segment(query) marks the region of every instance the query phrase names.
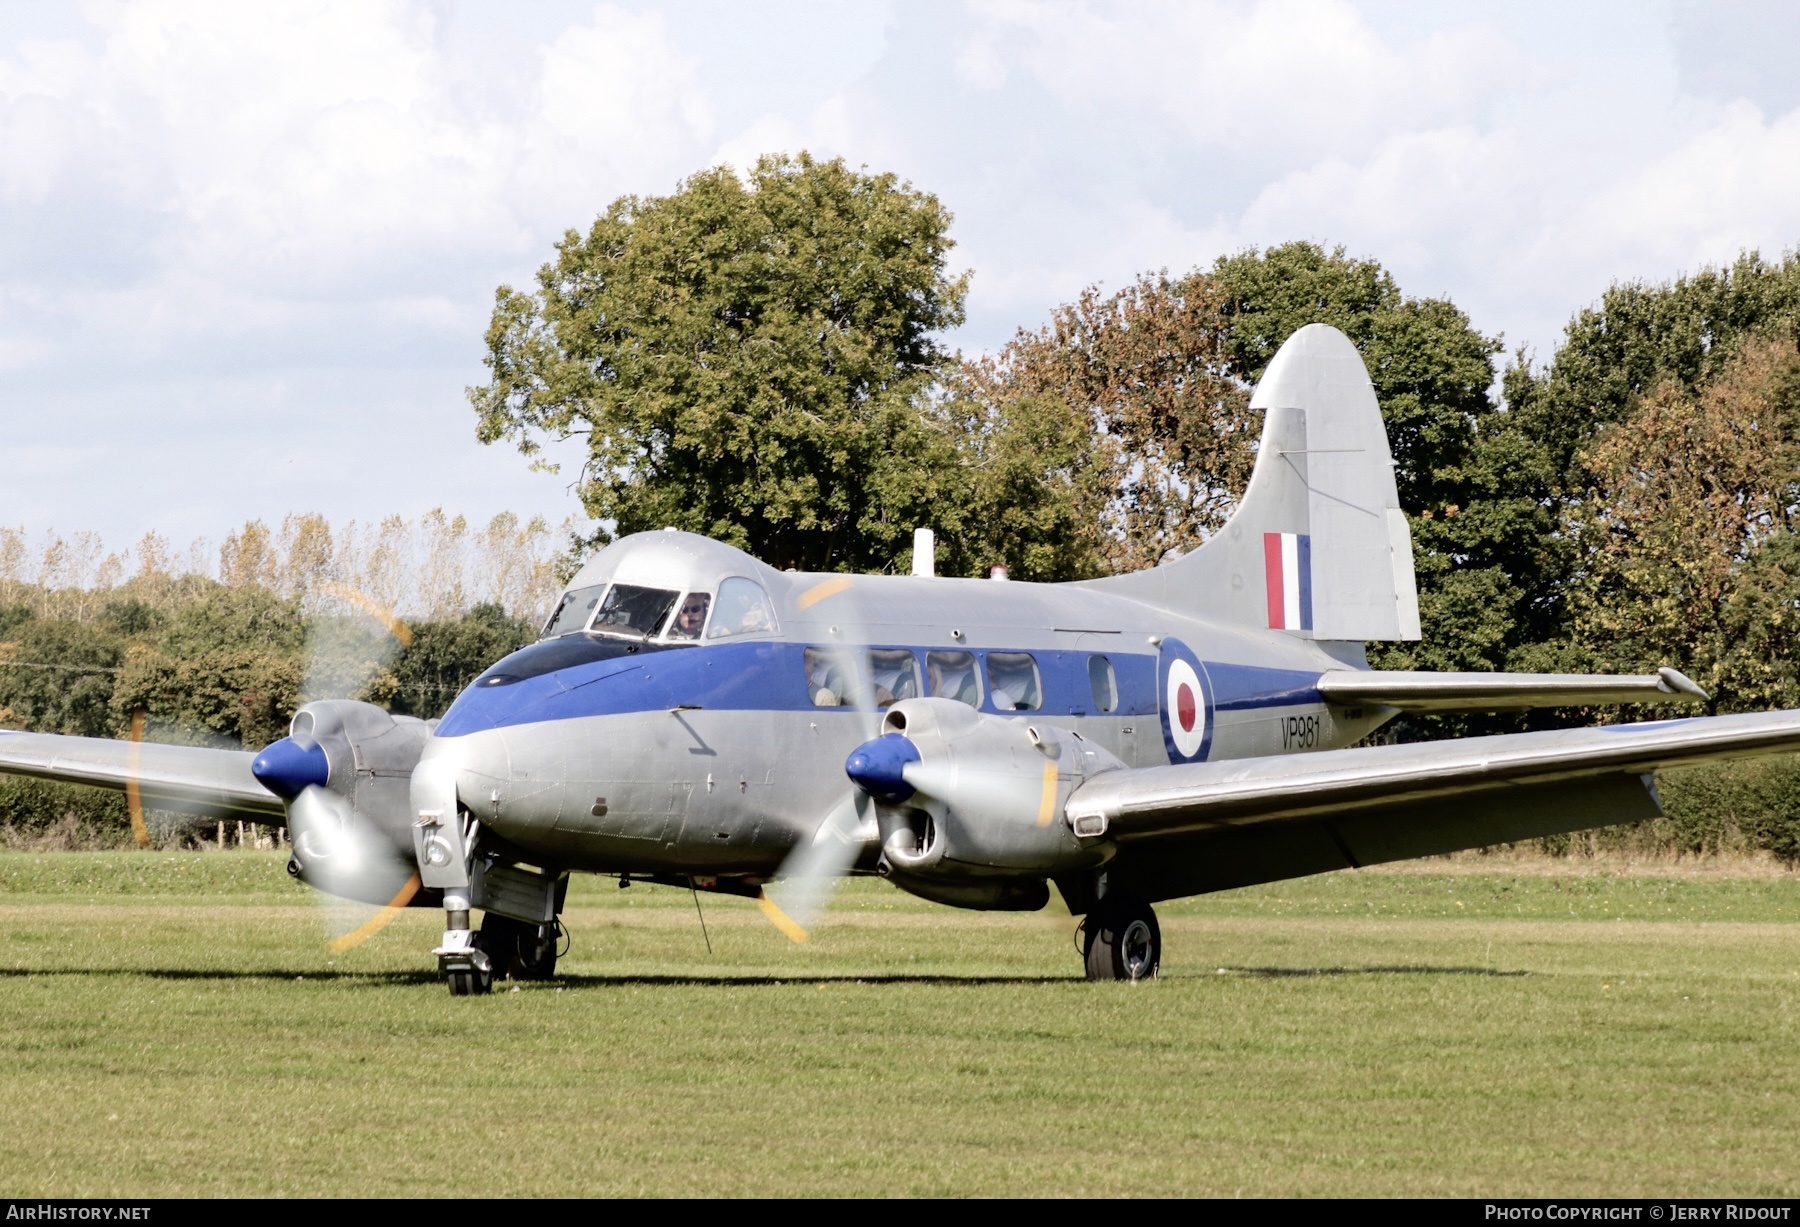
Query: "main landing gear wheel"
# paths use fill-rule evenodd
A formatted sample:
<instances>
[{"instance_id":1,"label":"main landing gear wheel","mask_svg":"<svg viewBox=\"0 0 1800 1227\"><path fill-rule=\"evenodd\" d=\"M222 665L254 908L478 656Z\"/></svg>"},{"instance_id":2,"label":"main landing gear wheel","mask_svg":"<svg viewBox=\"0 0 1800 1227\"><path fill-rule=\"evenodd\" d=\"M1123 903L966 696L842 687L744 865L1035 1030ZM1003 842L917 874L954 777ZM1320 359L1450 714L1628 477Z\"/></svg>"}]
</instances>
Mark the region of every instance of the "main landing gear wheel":
<instances>
[{"instance_id":1,"label":"main landing gear wheel","mask_svg":"<svg viewBox=\"0 0 1800 1227\"><path fill-rule=\"evenodd\" d=\"M493 978L523 981L541 981L553 978L557 959L557 943L560 932L560 924L533 925L490 912L485 915L475 942L477 948L488 955Z\"/></svg>"},{"instance_id":2,"label":"main landing gear wheel","mask_svg":"<svg viewBox=\"0 0 1800 1227\"><path fill-rule=\"evenodd\" d=\"M1155 977L1159 970L1161 953L1160 927L1151 906L1139 903L1122 903L1109 906L1104 905L1089 913L1084 924L1084 955L1087 978L1091 981L1137 981Z\"/></svg>"}]
</instances>

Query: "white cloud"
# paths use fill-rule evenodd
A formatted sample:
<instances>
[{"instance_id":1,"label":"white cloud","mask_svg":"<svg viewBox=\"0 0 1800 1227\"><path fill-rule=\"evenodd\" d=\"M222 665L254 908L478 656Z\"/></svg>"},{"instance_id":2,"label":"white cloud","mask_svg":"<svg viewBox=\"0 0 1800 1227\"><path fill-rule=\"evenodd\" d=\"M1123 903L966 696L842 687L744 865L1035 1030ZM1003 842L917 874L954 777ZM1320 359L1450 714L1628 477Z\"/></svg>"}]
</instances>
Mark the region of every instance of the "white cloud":
<instances>
[{"instance_id":1,"label":"white cloud","mask_svg":"<svg viewBox=\"0 0 1800 1227\"><path fill-rule=\"evenodd\" d=\"M426 0L245 4L124 1L8 36L0 16L0 417L12 466L0 496L0 523L220 533L235 520L316 506L338 520L450 504L472 512L569 510L562 482L531 476L512 454L475 445L461 387L481 379L481 337L497 282L526 283L567 227L581 227L621 193L662 193L699 167L803 148L903 175L956 213L957 261L975 270L965 349L993 347L1096 280L1116 286L1142 270L1188 268L1240 247L1306 236L1382 260L1410 293L1451 295L1483 327L1548 352L1566 318L1619 277L1663 279L1755 245L1772 255L1800 241L1800 113L1781 67L1800 60L1800 25L1774 11L1752 21L1728 5L1676 16L1630 4L1446 7L1303 0L1097 3L1003 0L859 7L795 0L760 6L547 0L524 9Z\"/></svg>"},{"instance_id":2,"label":"white cloud","mask_svg":"<svg viewBox=\"0 0 1800 1227\"><path fill-rule=\"evenodd\" d=\"M1190 141L1233 151L1277 146L1294 154L1347 154L1425 112L1443 123L1474 114L1515 66L1515 49L1495 31L1479 25L1433 33L1415 45L1398 48L1381 40L1352 6L1337 0L1274 0L1260 4L1166 0L1105 7L1073 0L1044 4L999 0L977 5L984 24L961 54L970 76L991 87L1006 77L1002 67L1009 59L1073 109L1091 114L1117 113L1124 107L1142 107Z\"/></svg>"},{"instance_id":3,"label":"white cloud","mask_svg":"<svg viewBox=\"0 0 1800 1227\"><path fill-rule=\"evenodd\" d=\"M454 54L430 6L388 3L126 4L96 10L78 36L0 48L0 192L12 241L0 240L0 363L13 407L48 395L63 411L49 417L8 412L8 452L16 460L0 510L8 522L109 522L114 532L208 520L214 535L241 518L336 503L338 514L368 516L450 502L482 515L509 505L555 513L571 509L561 482L529 475L511 454L477 447L461 386L479 379L480 333L494 283L535 266L564 227L583 224L621 192L667 189L713 142L711 105L660 16L598 6L542 44L495 56ZM491 89L489 73L525 80L524 89Z\"/></svg>"}]
</instances>

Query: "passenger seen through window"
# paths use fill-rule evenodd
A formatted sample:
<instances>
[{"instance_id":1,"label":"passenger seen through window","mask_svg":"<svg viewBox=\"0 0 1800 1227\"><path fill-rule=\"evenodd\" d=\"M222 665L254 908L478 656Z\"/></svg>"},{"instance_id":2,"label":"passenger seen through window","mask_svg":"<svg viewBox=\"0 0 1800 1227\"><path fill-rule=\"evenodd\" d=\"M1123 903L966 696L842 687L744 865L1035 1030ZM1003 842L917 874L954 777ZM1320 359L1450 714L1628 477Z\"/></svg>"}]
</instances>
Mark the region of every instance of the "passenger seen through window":
<instances>
[{"instance_id":1,"label":"passenger seen through window","mask_svg":"<svg viewBox=\"0 0 1800 1227\"><path fill-rule=\"evenodd\" d=\"M592 628L596 633L628 635L641 638L650 638L660 630L679 594L673 591L615 583L602 602Z\"/></svg>"},{"instance_id":2,"label":"passenger seen through window","mask_svg":"<svg viewBox=\"0 0 1800 1227\"><path fill-rule=\"evenodd\" d=\"M817 707L832 707L852 705L849 693L851 686L850 673L841 654L823 649L807 648L803 653L810 700Z\"/></svg>"},{"instance_id":3,"label":"passenger seen through window","mask_svg":"<svg viewBox=\"0 0 1800 1227\"><path fill-rule=\"evenodd\" d=\"M1032 656L1025 653L989 652L986 657L988 678L993 705L1000 711L1017 710L1038 710L1042 705L1041 687L1037 667Z\"/></svg>"},{"instance_id":4,"label":"passenger seen through window","mask_svg":"<svg viewBox=\"0 0 1800 1227\"><path fill-rule=\"evenodd\" d=\"M903 649L870 651L869 656L876 706L886 708L898 701L918 697L921 692L918 666L914 653Z\"/></svg>"},{"instance_id":5,"label":"passenger seen through window","mask_svg":"<svg viewBox=\"0 0 1800 1227\"><path fill-rule=\"evenodd\" d=\"M927 653L927 668L929 691L932 696L950 698L973 707L980 707L981 697L975 657L972 653L959 651L933 651Z\"/></svg>"}]
</instances>

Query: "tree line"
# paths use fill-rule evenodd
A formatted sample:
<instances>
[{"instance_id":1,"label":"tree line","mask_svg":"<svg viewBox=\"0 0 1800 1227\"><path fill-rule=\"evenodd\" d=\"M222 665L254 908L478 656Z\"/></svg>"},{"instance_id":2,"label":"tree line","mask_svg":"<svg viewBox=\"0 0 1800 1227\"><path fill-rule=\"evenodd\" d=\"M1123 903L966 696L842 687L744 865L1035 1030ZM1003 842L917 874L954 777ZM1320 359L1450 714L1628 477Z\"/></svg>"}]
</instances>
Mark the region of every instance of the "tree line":
<instances>
[{"instance_id":1,"label":"tree line","mask_svg":"<svg viewBox=\"0 0 1800 1227\"><path fill-rule=\"evenodd\" d=\"M977 576L1002 563L1016 579L1071 580L1155 565L1197 545L1227 519L1247 480L1261 426L1248 395L1282 341L1303 324L1340 327L1363 353L1393 444L1401 502L1413 524L1424 640L1372 650L1377 668L1637 671L1673 663L1710 691L1715 712L1800 705L1800 559L1794 544L1800 401L1800 256L1741 258L1662 282L1620 282L1573 316L1548 361L1483 332L1446 296L1409 296L1380 262L1304 241L1238 252L1182 274L1151 271L1112 291L1094 285L989 355L963 356L943 340L964 318L970 277L952 270L951 214L936 197L894 177L802 155L698 172L667 196L620 198L584 232L569 230L529 288L500 287L486 338L487 382L468 391L480 438L537 454L546 439L584 438L588 456L575 484L594 527L564 561L620 535L672 525L730 541L778 567L852 571L907 570L913 526L936 528L941 572ZM1755 825L1749 809L1780 805L1786 762L1706 794L1746 816L1710 822L1701 844ZM1618 718L1617 711L1405 721L1390 735L1418 737ZM221 567L221 590L307 602L281 565ZM417 612L452 623L453 600Z\"/></svg>"},{"instance_id":2,"label":"tree line","mask_svg":"<svg viewBox=\"0 0 1800 1227\"><path fill-rule=\"evenodd\" d=\"M295 707L310 698L355 697L423 718L434 718L484 667L533 638L569 562L565 530L502 513L480 529L436 509L414 520L395 516L369 527L333 527L320 515L289 516L275 529L254 520L228 535L215 554L200 543L177 555L153 532L128 555L109 554L96 536L44 534L35 546L21 530L0 530L0 727L95 737L124 737L135 721L150 740L256 749L283 735ZM129 819L122 798L95 790L0 776L0 842L111 846L128 837ZM152 826L179 843L189 832L186 818L152 814Z\"/></svg>"}]
</instances>

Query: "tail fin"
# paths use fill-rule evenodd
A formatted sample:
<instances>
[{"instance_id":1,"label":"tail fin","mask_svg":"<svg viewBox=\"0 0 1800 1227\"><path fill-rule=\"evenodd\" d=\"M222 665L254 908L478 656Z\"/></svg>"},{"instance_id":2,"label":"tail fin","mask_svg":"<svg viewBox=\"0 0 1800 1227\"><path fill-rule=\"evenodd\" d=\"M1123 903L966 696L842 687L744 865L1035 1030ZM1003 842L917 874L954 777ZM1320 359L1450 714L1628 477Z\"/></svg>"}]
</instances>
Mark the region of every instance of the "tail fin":
<instances>
[{"instance_id":1,"label":"tail fin","mask_svg":"<svg viewBox=\"0 0 1800 1227\"><path fill-rule=\"evenodd\" d=\"M1239 508L1222 530L1188 555L1150 570L1094 582L1095 586L1169 609L1209 615L1242 626L1274 628L1321 640L1418 640L1420 632L1410 530L1399 505L1388 440L1366 367L1348 337L1333 327L1314 323L1295 332L1277 352L1251 399L1251 407L1265 409L1265 426L1254 471Z\"/></svg>"}]
</instances>

